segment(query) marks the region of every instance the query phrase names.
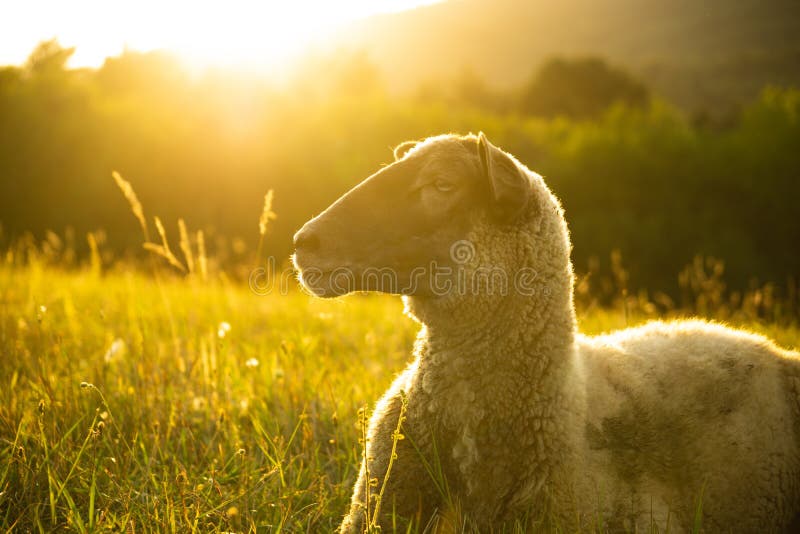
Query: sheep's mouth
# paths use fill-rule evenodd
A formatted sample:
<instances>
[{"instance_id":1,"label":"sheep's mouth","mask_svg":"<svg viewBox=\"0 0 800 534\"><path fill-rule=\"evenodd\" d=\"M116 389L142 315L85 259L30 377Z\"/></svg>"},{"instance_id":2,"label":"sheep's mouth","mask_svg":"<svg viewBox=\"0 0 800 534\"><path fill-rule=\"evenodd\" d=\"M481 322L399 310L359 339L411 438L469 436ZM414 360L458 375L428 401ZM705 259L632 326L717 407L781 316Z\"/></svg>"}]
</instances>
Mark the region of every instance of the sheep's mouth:
<instances>
[{"instance_id":1,"label":"sheep's mouth","mask_svg":"<svg viewBox=\"0 0 800 534\"><path fill-rule=\"evenodd\" d=\"M347 287L338 283L335 274L335 270L330 270L326 271L311 267L304 269L298 269L298 280L303 288L314 296L324 298L331 298L344 295L354 290L353 289L347 290Z\"/></svg>"},{"instance_id":2,"label":"sheep's mouth","mask_svg":"<svg viewBox=\"0 0 800 534\"><path fill-rule=\"evenodd\" d=\"M414 281L409 279L408 275L400 270L387 267L382 268L374 267L361 267L350 265L343 265L330 269L325 269L314 266L301 266L295 261L298 280L304 289L315 296L323 298L331 298L345 295L355 292L379 292L388 294L405 295L417 293L418 288Z\"/></svg>"},{"instance_id":3,"label":"sheep's mouth","mask_svg":"<svg viewBox=\"0 0 800 534\"><path fill-rule=\"evenodd\" d=\"M297 274L297 278L303 289L315 296L325 298L329 298L344 295L354 290L344 283L349 278L338 273L346 274L354 270L346 266L333 267L320 265L318 261L308 261L313 259L296 252L291 258Z\"/></svg>"},{"instance_id":4,"label":"sheep's mouth","mask_svg":"<svg viewBox=\"0 0 800 534\"><path fill-rule=\"evenodd\" d=\"M432 296L440 296L449 293L456 281L445 279L453 277L452 269L440 267L434 260L427 266L417 262L401 262L396 259L367 262L345 262L337 263L323 260L313 254L297 251L292 258L298 280L304 290L317 297L330 298L346 295L355 292L376 292L395 295Z\"/></svg>"},{"instance_id":5,"label":"sheep's mouth","mask_svg":"<svg viewBox=\"0 0 800 534\"><path fill-rule=\"evenodd\" d=\"M305 290L318 297L331 298L346 295L353 292L366 291L376 291L386 293L398 293L393 278L382 282L369 274L369 269L361 269L348 266L341 266L336 268L327 270L311 267L298 270L298 279Z\"/></svg>"}]
</instances>

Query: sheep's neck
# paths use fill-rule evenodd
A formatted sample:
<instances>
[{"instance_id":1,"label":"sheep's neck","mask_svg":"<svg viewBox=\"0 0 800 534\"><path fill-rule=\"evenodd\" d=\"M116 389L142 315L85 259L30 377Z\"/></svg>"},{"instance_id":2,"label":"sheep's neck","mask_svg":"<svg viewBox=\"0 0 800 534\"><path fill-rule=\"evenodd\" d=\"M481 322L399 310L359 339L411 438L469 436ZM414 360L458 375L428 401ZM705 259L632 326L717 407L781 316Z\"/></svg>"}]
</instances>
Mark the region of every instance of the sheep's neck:
<instances>
[{"instance_id":1,"label":"sheep's neck","mask_svg":"<svg viewBox=\"0 0 800 534\"><path fill-rule=\"evenodd\" d=\"M515 429L521 424L541 425L575 410L563 400L574 396L577 369L574 342L576 324L571 299L559 302L555 296L545 303L530 299L524 302L526 306L512 299L483 318L481 325L462 324L458 331L438 329L436 325L429 325L420 337L417 353L421 382L444 421L449 421L451 425L482 429L491 423L494 433L499 428ZM482 409L493 410L493 414L481 413ZM507 438L512 441L516 438L512 435Z\"/></svg>"},{"instance_id":2,"label":"sheep's neck","mask_svg":"<svg viewBox=\"0 0 800 534\"><path fill-rule=\"evenodd\" d=\"M446 365L455 358L468 362L473 369L484 369L492 374L504 375L512 372L521 379L539 381L547 370L555 370L568 362L576 330L576 322L571 293L560 298L556 296L546 300L518 297L498 301L493 308L485 308L481 314L466 313L464 318L444 325L428 324L422 338L426 349L420 353L421 358L435 366ZM491 375L482 379L491 379Z\"/></svg>"},{"instance_id":3,"label":"sheep's neck","mask_svg":"<svg viewBox=\"0 0 800 534\"><path fill-rule=\"evenodd\" d=\"M432 324L421 335L417 353L420 385L427 396L424 409L435 414L437 430L454 445L447 455L452 462L449 473L457 481L464 474L465 493L475 507L489 506L481 512L488 517L507 513L519 502L531 500L556 476L559 458L569 458L569 434L574 426L575 408L567 401L573 388L575 315L570 301L559 303L553 300L546 305L531 300L526 308L510 300L509 306L494 310L480 325L465 325L458 334L451 330L439 330ZM492 465L492 476L477 486L470 482L472 472L480 465ZM499 492L518 485L518 491L498 500Z\"/></svg>"}]
</instances>

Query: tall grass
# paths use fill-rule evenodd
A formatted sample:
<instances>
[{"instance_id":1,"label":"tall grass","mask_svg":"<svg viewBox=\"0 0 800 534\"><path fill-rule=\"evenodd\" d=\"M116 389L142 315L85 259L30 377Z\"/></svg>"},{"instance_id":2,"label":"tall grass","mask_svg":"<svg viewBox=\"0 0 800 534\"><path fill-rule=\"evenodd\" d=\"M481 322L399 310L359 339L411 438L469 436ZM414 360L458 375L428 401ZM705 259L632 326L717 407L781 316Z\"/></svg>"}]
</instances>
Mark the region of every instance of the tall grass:
<instances>
[{"instance_id":1,"label":"tall grass","mask_svg":"<svg viewBox=\"0 0 800 534\"><path fill-rule=\"evenodd\" d=\"M359 412L374 402L408 360L417 326L402 315L397 298L358 295L335 301L316 300L297 291L260 296L220 273L209 273L203 233L192 234L179 222L180 250L187 275L154 275L127 262L108 263L101 233L90 233L91 258L85 266L76 265L67 250L74 239L49 236L43 242L27 238L6 250L0 265L0 504L0 529L5 531L248 532L332 532L346 510L363 451L359 438ZM763 322L768 296L744 295L737 300L714 280L722 275L713 262L701 261L686 273L687 303L677 304L621 290L626 280L619 257L614 281L603 281L583 274L578 286L582 330L592 333L633 324L663 312L677 315L702 304L708 315L765 332L786 346L800 346L800 331L791 321ZM115 175L149 243L145 214L128 182ZM377 482L370 517L376 517L384 503L385 480ZM156 218L161 244L157 256L172 264L165 230ZM523 518L507 532L530 531L531 520ZM451 528L465 528L454 502ZM401 413L394 439L403 439Z\"/></svg>"},{"instance_id":2,"label":"tall grass","mask_svg":"<svg viewBox=\"0 0 800 534\"><path fill-rule=\"evenodd\" d=\"M348 500L360 453L356 423L358 409L376 399L408 357L415 326L400 318L401 306L391 299L356 298L338 302L317 301L299 293L257 297L244 288L220 282L200 284L187 279L155 279L135 273L115 273L99 279L89 272L71 273L34 265L23 267L0 266L0 293L3 303L0 318L0 375L5 385L0 392L0 522L1 528L154 531L245 531L268 525L274 531L330 531L338 522Z\"/></svg>"}]
</instances>

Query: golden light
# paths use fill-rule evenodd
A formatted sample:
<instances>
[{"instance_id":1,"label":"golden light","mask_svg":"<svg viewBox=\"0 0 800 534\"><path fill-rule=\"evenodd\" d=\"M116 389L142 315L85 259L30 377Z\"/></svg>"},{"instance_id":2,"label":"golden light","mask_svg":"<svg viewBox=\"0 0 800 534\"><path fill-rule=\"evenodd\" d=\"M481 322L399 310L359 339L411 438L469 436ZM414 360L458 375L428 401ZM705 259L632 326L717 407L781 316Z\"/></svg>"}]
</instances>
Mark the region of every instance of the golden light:
<instances>
[{"instance_id":1,"label":"golden light","mask_svg":"<svg viewBox=\"0 0 800 534\"><path fill-rule=\"evenodd\" d=\"M73 2L58 0L29 0L25 2L8 3L0 9L0 64L17 64L23 62L37 42L54 37L64 46L78 47L70 66L99 66L107 56L118 54L126 48L138 50L168 49L183 57L193 66L243 67L254 70L269 69L290 59L309 45L347 23L377 13L403 10L432 3L437 0L395 0L269 1L235 0L226 2L130 0L88 0Z\"/></svg>"}]
</instances>

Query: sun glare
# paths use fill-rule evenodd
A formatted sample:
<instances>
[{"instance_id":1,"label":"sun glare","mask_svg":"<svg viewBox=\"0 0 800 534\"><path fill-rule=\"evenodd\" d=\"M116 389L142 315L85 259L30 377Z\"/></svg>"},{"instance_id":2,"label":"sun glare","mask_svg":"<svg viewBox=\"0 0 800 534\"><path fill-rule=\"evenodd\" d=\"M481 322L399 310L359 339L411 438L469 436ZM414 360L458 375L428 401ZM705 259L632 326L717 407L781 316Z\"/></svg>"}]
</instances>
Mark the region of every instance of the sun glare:
<instances>
[{"instance_id":1,"label":"sun glare","mask_svg":"<svg viewBox=\"0 0 800 534\"><path fill-rule=\"evenodd\" d=\"M193 66L222 66L257 70L268 69L289 60L305 48L347 23L376 13L398 11L432 3L438 0L406 0L270 1L189 2L181 1L125 0L121 1L93 0L66 2L55 0L32 0L25 2L8 3L0 9L0 64L18 64L24 61L37 42L55 37L65 46L77 47L70 66L100 66L106 57L118 54L127 48L137 50L167 49L176 53Z\"/></svg>"}]
</instances>

